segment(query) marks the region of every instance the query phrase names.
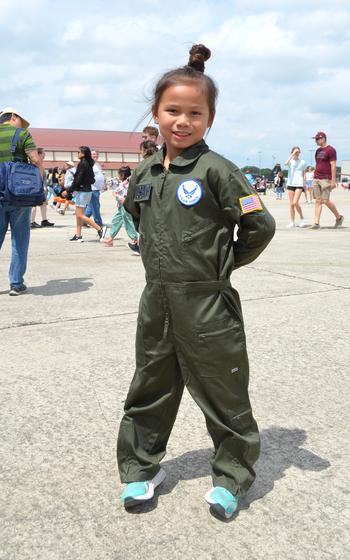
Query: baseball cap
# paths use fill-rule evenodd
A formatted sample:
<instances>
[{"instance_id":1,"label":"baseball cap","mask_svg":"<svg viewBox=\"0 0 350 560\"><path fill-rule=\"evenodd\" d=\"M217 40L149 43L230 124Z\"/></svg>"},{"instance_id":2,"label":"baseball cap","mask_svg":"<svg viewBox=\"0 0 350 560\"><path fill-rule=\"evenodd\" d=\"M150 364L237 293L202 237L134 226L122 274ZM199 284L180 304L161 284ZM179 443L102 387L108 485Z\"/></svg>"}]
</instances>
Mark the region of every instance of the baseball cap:
<instances>
[{"instance_id":1,"label":"baseball cap","mask_svg":"<svg viewBox=\"0 0 350 560\"><path fill-rule=\"evenodd\" d=\"M326 138L327 137L326 133L322 131L318 131L314 137L313 138L317 140L318 139L322 138L322 137Z\"/></svg>"},{"instance_id":2,"label":"baseball cap","mask_svg":"<svg viewBox=\"0 0 350 560\"><path fill-rule=\"evenodd\" d=\"M0 111L0 116L7 113L16 115L22 119L23 125L24 128L28 128L30 125L30 123L25 119L23 117L20 112L16 109L12 107L5 107L4 109Z\"/></svg>"}]
</instances>

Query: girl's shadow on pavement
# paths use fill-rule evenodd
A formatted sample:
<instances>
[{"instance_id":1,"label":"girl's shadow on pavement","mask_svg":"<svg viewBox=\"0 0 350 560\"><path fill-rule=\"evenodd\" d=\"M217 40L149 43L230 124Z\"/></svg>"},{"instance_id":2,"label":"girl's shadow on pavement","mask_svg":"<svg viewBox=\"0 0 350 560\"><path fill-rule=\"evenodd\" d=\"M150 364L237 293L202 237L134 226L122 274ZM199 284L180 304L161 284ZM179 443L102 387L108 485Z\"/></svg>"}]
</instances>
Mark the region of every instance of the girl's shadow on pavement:
<instances>
[{"instance_id":1,"label":"girl's shadow on pavement","mask_svg":"<svg viewBox=\"0 0 350 560\"><path fill-rule=\"evenodd\" d=\"M272 490L276 481L284 477L287 469L293 466L302 470L321 471L330 467L330 462L301 447L306 441L307 435L305 430L297 428L289 429L276 426L261 431L261 455L255 466L257 477L256 481L247 495L240 500L239 510L248 509L251 503L262 498ZM167 477L161 487L156 492L155 498L146 504L127 510L131 513L145 513L157 507L157 497L172 492L179 480L191 480L197 478L211 476L210 460L214 450L209 448L188 452L176 458L162 463L162 467L166 470Z\"/></svg>"}]
</instances>

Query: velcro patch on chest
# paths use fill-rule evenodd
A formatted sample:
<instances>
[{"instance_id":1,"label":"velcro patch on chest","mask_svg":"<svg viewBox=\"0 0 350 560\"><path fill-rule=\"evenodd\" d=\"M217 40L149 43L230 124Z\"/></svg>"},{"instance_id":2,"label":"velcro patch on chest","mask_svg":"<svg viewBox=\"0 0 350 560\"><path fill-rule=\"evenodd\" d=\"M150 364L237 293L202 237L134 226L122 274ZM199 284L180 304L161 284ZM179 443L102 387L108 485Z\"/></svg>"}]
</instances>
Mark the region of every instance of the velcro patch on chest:
<instances>
[{"instance_id":1,"label":"velcro patch on chest","mask_svg":"<svg viewBox=\"0 0 350 560\"><path fill-rule=\"evenodd\" d=\"M152 190L152 184L137 184L135 190L134 199L132 199L136 202L148 201L150 199Z\"/></svg>"},{"instance_id":2,"label":"velcro patch on chest","mask_svg":"<svg viewBox=\"0 0 350 560\"><path fill-rule=\"evenodd\" d=\"M198 203L201 199L203 195L203 188L199 182L192 179L190 179L181 183L177 189L177 198L182 205L187 206L192 206Z\"/></svg>"},{"instance_id":3,"label":"velcro patch on chest","mask_svg":"<svg viewBox=\"0 0 350 560\"><path fill-rule=\"evenodd\" d=\"M243 197L239 198L242 214L245 214L256 211L262 211L263 209L259 198L258 195L250 195Z\"/></svg>"}]
</instances>

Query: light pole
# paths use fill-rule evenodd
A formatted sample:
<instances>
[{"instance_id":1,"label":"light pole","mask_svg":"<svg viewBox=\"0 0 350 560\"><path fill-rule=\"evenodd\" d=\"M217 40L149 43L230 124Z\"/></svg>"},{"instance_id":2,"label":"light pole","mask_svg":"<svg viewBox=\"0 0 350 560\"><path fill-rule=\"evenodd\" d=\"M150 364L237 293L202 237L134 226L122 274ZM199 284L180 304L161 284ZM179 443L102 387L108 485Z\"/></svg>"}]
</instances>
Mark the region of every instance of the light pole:
<instances>
[{"instance_id":1,"label":"light pole","mask_svg":"<svg viewBox=\"0 0 350 560\"><path fill-rule=\"evenodd\" d=\"M273 161L272 166L272 170L275 166L276 155L275 157L275 155L272 155L272 163Z\"/></svg>"},{"instance_id":2,"label":"light pole","mask_svg":"<svg viewBox=\"0 0 350 560\"><path fill-rule=\"evenodd\" d=\"M261 175L261 156L262 152L260 151L258 151L259 159L259 175Z\"/></svg>"}]
</instances>

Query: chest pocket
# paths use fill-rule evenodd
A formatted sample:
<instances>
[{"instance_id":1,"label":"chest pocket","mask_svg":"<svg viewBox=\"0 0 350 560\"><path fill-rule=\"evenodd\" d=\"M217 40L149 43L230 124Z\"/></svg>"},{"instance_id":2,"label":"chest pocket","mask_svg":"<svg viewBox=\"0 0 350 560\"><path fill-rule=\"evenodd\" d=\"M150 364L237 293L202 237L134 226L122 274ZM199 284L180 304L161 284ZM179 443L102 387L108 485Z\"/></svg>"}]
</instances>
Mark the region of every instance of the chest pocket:
<instances>
[{"instance_id":1,"label":"chest pocket","mask_svg":"<svg viewBox=\"0 0 350 560\"><path fill-rule=\"evenodd\" d=\"M152 184L137 184L135 190L134 199L133 197L134 202L143 202L148 201L151 199L152 189L153 188Z\"/></svg>"}]
</instances>

